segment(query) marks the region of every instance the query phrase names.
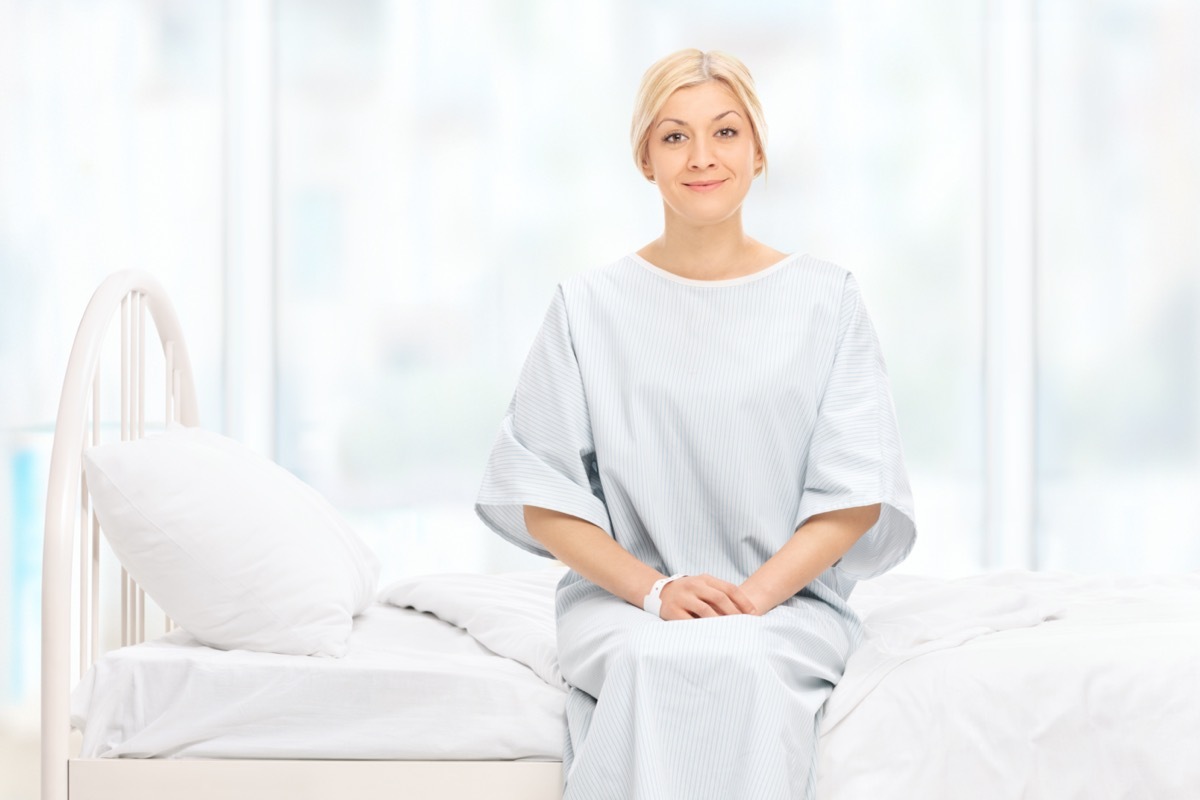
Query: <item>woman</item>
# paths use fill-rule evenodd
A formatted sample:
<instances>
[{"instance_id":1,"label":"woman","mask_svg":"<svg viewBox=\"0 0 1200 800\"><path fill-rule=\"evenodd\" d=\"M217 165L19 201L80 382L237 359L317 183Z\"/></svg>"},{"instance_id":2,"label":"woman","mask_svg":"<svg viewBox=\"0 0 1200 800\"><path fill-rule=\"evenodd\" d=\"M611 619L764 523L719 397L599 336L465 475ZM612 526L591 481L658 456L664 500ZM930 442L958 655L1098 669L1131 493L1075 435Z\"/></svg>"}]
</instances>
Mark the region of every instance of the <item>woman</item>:
<instances>
[{"instance_id":1,"label":"woman","mask_svg":"<svg viewBox=\"0 0 1200 800\"><path fill-rule=\"evenodd\" d=\"M786 255L744 235L740 211L751 181L766 169L763 116L748 70L731 55L689 49L667 56L648 69L640 86L632 133L635 163L663 195L665 223L662 237L611 264L560 282L520 376L485 472L475 511L488 526L516 545L570 566L556 592L559 665L567 682L564 799L619 798L813 798L820 712L862 637L861 622L846 602L857 580L879 575L907 557L917 536L912 502L883 356L855 278L843 267L805 255Z\"/></svg>"}]
</instances>

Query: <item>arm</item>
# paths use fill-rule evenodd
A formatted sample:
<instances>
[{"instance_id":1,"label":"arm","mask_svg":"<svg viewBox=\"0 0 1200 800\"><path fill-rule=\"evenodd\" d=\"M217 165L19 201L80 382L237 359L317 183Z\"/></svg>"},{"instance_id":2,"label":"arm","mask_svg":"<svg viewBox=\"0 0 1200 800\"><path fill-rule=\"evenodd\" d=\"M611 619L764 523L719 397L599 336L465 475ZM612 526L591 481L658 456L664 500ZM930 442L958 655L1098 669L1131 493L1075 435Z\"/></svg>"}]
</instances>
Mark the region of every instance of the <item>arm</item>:
<instances>
[{"instance_id":1,"label":"arm","mask_svg":"<svg viewBox=\"0 0 1200 800\"><path fill-rule=\"evenodd\" d=\"M640 561L601 528L577 517L537 506L525 506L525 526L531 535L556 558L596 585L639 608L656 580L667 576ZM669 583L662 593L662 608L658 614L665 620L675 620L722 616L726 614L754 614L756 609L737 585L706 574L689 576Z\"/></svg>"},{"instance_id":2,"label":"arm","mask_svg":"<svg viewBox=\"0 0 1200 800\"><path fill-rule=\"evenodd\" d=\"M643 600L656 580L666 576L637 559L602 529L577 517L549 509L526 505L524 509L525 524L530 534L560 561L587 579L615 595L640 608Z\"/></svg>"},{"instance_id":3,"label":"arm","mask_svg":"<svg viewBox=\"0 0 1200 800\"><path fill-rule=\"evenodd\" d=\"M837 510L814 515L796 530L788 542L740 586L761 614L781 603L802 589L844 555L879 518L882 504L877 504Z\"/></svg>"}]
</instances>

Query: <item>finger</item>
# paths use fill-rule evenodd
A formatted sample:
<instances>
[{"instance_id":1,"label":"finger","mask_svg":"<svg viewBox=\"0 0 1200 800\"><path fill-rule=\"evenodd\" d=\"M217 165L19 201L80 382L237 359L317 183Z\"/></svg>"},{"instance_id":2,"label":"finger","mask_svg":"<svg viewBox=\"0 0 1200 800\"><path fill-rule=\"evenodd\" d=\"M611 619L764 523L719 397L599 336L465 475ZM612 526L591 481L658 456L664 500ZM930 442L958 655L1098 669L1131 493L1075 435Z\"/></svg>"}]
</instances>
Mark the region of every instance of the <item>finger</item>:
<instances>
[{"instance_id":1,"label":"finger","mask_svg":"<svg viewBox=\"0 0 1200 800\"><path fill-rule=\"evenodd\" d=\"M723 591L709 587L705 587L705 589L697 592L700 597L722 615L732 615L740 613L738 608L731 600L727 594Z\"/></svg>"},{"instance_id":2,"label":"finger","mask_svg":"<svg viewBox=\"0 0 1200 800\"><path fill-rule=\"evenodd\" d=\"M729 598L741 613L747 613L751 614L756 613L757 609L747 595L737 585L719 579L713 578L711 582L722 590Z\"/></svg>"},{"instance_id":3,"label":"finger","mask_svg":"<svg viewBox=\"0 0 1200 800\"><path fill-rule=\"evenodd\" d=\"M757 607L740 587L731 584L731 589L729 595L731 599L743 612L752 614L757 613Z\"/></svg>"},{"instance_id":4,"label":"finger","mask_svg":"<svg viewBox=\"0 0 1200 800\"><path fill-rule=\"evenodd\" d=\"M714 609L700 598L696 598L693 605L689 604L688 609L698 617L716 617L718 615Z\"/></svg>"}]
</instances>

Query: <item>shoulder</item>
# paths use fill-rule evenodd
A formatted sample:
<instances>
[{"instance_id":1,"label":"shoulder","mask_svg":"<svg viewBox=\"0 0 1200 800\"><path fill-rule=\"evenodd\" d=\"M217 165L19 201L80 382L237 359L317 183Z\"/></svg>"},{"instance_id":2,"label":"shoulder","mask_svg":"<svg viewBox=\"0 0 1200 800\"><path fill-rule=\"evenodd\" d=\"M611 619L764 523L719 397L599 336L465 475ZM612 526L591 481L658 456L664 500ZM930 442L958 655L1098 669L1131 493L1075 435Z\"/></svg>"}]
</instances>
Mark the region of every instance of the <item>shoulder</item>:
<instances>
[{"instance_id":1,"label":"shoulder","mask_svg":"<svg viewBox=\"0 0 1200 800\"><path fill-rule=\"evenodd\" d=\"M809 255L804 255L800 260L808 272L815 277L824 285L836 289L839 295L849 281L853 280L853 273L845 267L835 262Z\"/></svg>"},{"instance_id":2,"label":"shoulder","mask_svg":"<svg viewBox=\"0 0 1200 800\"><path fill-rule=\"evenodd\" d=\"M554 318L556 326L566 332L574 329L596 315L597 311L609 305L621 297L623 289L627 298L630 279L637 272L638 266L626 256L610 262L597 264L563 278L556 283L551 296L547 316Z\"/></svg>"},{"instance_id":3,"label":"shoulder","mask_svg":"<svg viewBox=\"0 0 1200 800\"><path fill-rule=\"evenodd\" d=\"M639 280L644 278L642 268L627 255L617 259L592 265L563 279L558 283L557 291L567 315L575 319L607 314L610 309L626 304L631 296L644 296L639 287Z\"/></svg>"},{"instance_id":4,"label":"shoulder","mask_svg":"<svg viewBox=\"0 0 1200 800\"><path fill-rule=\"evenodd\" d=\"M862 292L860 284L854 272L840 264L811 256L804 256L805 260L818 277L819 282L825 290L822 294L836 307L844 310L862 303Z\"/></svg>"},{"instance_id":5,"label":"shoulder","mask_svg":"<svg viewBox=\"0 0 1200 800\"><path fill-rule=\"evenodd\" d=\"M628 254L612 261L599 263L586 268L562 280L559 285L565 295L569 296L609 290L628 283L629 278L637 272L637 266Z\"/></svg>"},{"instance_id":6,"label":"shoulder","mask_svg":"<svg viewBox=\"0 0 1200 800\"><path fill-rule=\"evenodd\" d=\"M862 304L861 294L856 277L850 269L832 261L805 254L788 271L792 281L787 290L806 309L814 329L829 331L834 340L840 341Z\"/></svg>"},{"instance_id":7,"label":"shoulder","mask_svg":"<svg viewBox=\"0 0 1200 800\"><path fill-rule=\"evenodd\" d=\"M831 316L835 320L840 317L848 300L857 292L857 284L852 272L840 264L808 254L803 254L778 275L786 293L824 319Z\"/></svg>"}]
</instances>

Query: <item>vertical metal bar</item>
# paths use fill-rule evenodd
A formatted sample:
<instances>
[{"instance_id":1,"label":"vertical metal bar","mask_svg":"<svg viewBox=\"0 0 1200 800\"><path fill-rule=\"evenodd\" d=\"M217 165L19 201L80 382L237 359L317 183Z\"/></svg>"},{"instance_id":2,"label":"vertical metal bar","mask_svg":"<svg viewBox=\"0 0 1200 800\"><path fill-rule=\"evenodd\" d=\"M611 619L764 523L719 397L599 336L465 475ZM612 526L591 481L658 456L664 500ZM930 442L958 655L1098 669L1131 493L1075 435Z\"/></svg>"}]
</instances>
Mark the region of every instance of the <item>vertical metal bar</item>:
<instances>
[{"instance_id":1,"label":"vertical metal bar","mask_svg":"<svg viewBox=\"0 0 1200 800\"><path fill-rule=\"evenodd\" d=\"M129 383L128 379L129 365L129 296L122 297L121 308L121 407L120 413L121 423L121 441L129 440L128 415L129 394L128 389Z\"/></svg>"},{"instance_id":2,"label":"vertical metal bar","mask_svg":"<svg viewBox=\"0 0 1200 800\"><path fill-rule=\"evenodd\" d=\"M121 303L121 407L120 411L121 429L121 441L128 441L130 437L129 413L130 397L130 330L130 294L126 294ZM121 568L121 643L123 647L129 645L132 631L129 622L129 576L124 566Z\"/></svg>"},{"instance_id":3,"label":"vertical metal bar","mask_svg":"<svg viewBox=\"0 0 1200 800\"><path fill-rule=\"evenodd\" d=\"M137 407L137 424L138 438L144 438L145 434L145 344L145 317L146 295L140 291L137 295L138 301L138 326L137 335L138 363L137 376L138 380Z\"/></svg>"},{"instance_id":4,"label":"vertical metal bar","mask_svg":"<svg viewBox=\"0 0 1200 800\"><path fill-rule=\"evenodd\" d=\"M131 377L131 439L144 439L144 405L145 383L144 379L145 359L145 294L135 290L132 294L133 303L131 321L133 332L133 351L131 355L133 370ZM131 638L136 644L145 640L144 619L144 591L131 576L132 607Z\"/></svg>"},{"instance_id":5,"label":"vertical metal bar","mask_svg":"<svg viewBox=\"0 0 1200 800\"><path fill-rule=\"evenodd\" d=\"M89 593L87 584L89 575L87 566L89 562L88 553L89 536L84 535L90 514L88 507L88 494L85 475L81 467L80 479L79 545L80 549L79 564L79 677L84 674L87 655L87 636L89 628L87 622ZM81 452L86 443L86 430L80 445Z\"/></svg>"},{"instance_id":6,"label":"vertical metal bar","mask_svg":"<svg viewBox=\"0 0 1200 800\"><path fill-rule=\"evenodd\" d=\"M126 571L125 575L126 585L126 590L128 598L128 618L125 623L128 630L129 645L137 644L134 623L136 611L136 584L131 576Z\"/></svg>"},{"instance_id":7,"label":"vertical metal bar","mask_svg":"<svg viewBox=\"0 0 1200 800\"><path fill-rule=\"evenodd\" d=\"M164 346L165 358L165 369L164 373L165 381L164 393L165 402L164 427L169 427L170 422L174 419L173 375L174 367L174 341L167 341Z\"/></svg>"},{"instance_id":8,"label":"vertical metal bar","mask_svg":"<svg viewBox=\"0 0 1200 800\"><path fill-rule=\"evenodd\" d=\"M131 301L130 324L131 329L129 390L130 394L130 406L129 410L130 422L130 440L138 439L137 430L137 394L140 341L140 336L138 327L140 302L140 294L135 291L130 294Z\"/></svg>"},{"instance_id":9,"label":"vertical metal bar","mask_svg":"<svg viewBox=\"0 0 1200 800\"><path fill-rule=\"evenodd\" d=\"M145 345L145 295L137 291L136 296L137 322L136 349L137 357L135 374L136 378L136 388L131 386L135 399L133 421L136 439L144 438L144 385ZM145 639L143 622L144 590L134 580L133 584L136 588L135 621L137 633L136 640L139 644Z\"/></svg>"},{"instance_id":10,"label":"vertical metal bar","mask_svg":"<svg viewBox=\"0 0 1200 800\"><path fill-rule=\"evenodd\" d=\"M100 613L100 596L99 592L100 582L100 528L98 520L93 507L91 518L91 540L92 560L91 564L92 584L91 639L89 666L94 664L99 654L100 642L100 631L99 627Z\"/></svg>"},{"instance_id":11,"label":"vertical metal bar","mask_svg":"<svg viewBox=\"0 0 1200 800\"><path fill-rule=\"evenodd\" d=\"M128 622L130 644L137 644L136 629L136 613L137 597L136 599L137 584L132 575L128 575L129 612L130 616Z\"/></svg>"},{"instance_id":12,"label":"vertical metal bar","mask_svg":"<svg viewBox=\"0 0 1200 800\"><path fill-rule=\"evenodd\" d=\"M165 400L164 427L168 427L172 421L177 421L177 412L178 400L175 393L174 378L175 349L173 341L167 341L164 346L165 358L164 380L165 384L164 390ZM172 619L164 612L164 632L169 633L173 628Z\"/></svg>"},{"instance_id":13,"label":"vertical metal bar","mask_svg":"<svg viewBox=\"0 0 1200 800\"><path fill-rule=\"evenodd\" d=\"M100 528L94 505L91 509L90 521L91 535L91 616L90 621L91 629L89 666L94 664L99 652L100 642L99 626L100 610L99 586L100 582ZM98 368L93 379L92 398L92 446L99 446L101 438L101 389L100 372Z\"/></svg>"},{"instance_id":14,"label":"vertical metal bar","mask_svg":"<svg viewBox=\"0 0 1200 800\"><path fill-rule=\"evenodd\" d=\"M121 572L121 647L129 645L129 632L127 622L128 596L128 578L126 569L122 565Z\"/></svg>"},{"instance_id":15,"label":"vertical metal bar","mask_svg":"<svg viewBox=\"0 0 1200 800\"><path fill-rule=\"evenodd\" d=\"M142 342L142 333L139 329L138 322L142 316L139 310L142 305L142 296L135 291L131 291L130 296L130 439L138 439L138 368L142 362L138 355L139 346Z\"/></svg>"}]
</instances>

